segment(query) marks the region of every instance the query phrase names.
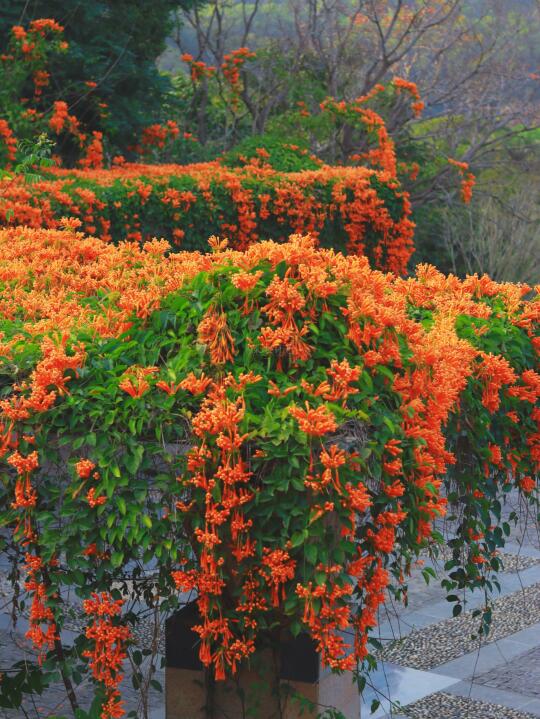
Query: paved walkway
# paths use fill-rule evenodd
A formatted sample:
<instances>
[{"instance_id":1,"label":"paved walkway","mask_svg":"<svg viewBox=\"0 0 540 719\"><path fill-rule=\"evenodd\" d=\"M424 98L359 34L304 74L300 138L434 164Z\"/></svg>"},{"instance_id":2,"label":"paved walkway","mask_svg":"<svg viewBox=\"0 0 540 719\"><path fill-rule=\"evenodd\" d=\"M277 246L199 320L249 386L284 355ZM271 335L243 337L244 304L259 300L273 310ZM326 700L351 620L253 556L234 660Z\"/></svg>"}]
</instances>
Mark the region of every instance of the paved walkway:
<instances>
[{"instance_id":1,"label":"paved walkway","mask_svg":"<svg viewBox=\"0 0 540 719\"><path fill-rule=\"evenodd\" d=\"M505 550L505 572L500 576L501 592L495 600L491 634L481 641L472 637L478 620L472 616L472 610L482 605L483 597L479 594L470 596L464 614L450 619L451 608L437 580L426 586L419 570L409 582L409 607L387 605L380 613L379 637L384 646L378 670L371 675L361 718L370 717L369 705L374 698L382 702L373 718L414 719L533 719L540 716L540 541L534 525L530 520L515 531ZM69 708L62 700L62 688L55 684L42 696L26 703L24 712L0 709L0 717L7 719L41 719L50 715L72 717ZM25 624L23 620L15 633L9 626L9 617L0 611L0 669L28 655L30 651L23 639ZM126 676L122 688L127 710L142 716L130 675ZM164 719L163 695L153 690L150 697L150 719ZM90 685L84 683L76 689L82 706L87 706L92 694ZM163 685L163 670L157 669L156 678ZM70 644L74 635L66 631L65 640ZM2 591L7 591L0 581L0 606ZM359 719L356 714L346 719ZM443 573L441 564L436 571Z\"/></svg>"},{"instance_id":2,"label":"paved walkway","mask_svg":"<svg viewBox=\"0 0 540 719\"><path fill-rule=\"evenodd\" d=\"M412 578L408 607L386 606L380 617L379 637L385 646L379 667L372 677L361 719L370 716L368 705L375 697L381 701L381 708L371 716L418 719L532 719L540 716L540 543L536 523L525 516L505 548L506 570L500 577L501 591L494 599L493 625L489 637L482 639L471 639L478 620L472 617L472 610L484 603L482 594L470 595L467 604L467 612L456 618L450 618L451 609L437 581L426 588L419 573Z\"/></svg>"},{"instance_id":3,"label":"paved walkway","mask_svg":"<svg viewBox=\"0 0 540 719\"><path fill-rule=\"evenodd\" d=\"M448 619L450 605L443 601L416 602L408 610L387 618L381 625L380 638L389 646L382 651L384 659L372 679L373 686L366 696L367 703L376 698L382 701L382 707L373 717L406 717L438 719L522 719L540 716L540 563L531 568L503 577L503 592L495 604L493 628L487 639L469 639L475 621L469 613L455 619ZM389 711L390 701L400 703L404 710ZM444 703L436 705L438 693L444 693ZM471 600L471 607L480 603L480 597ZM361 718L369 716L369 710L365 707ZM395 635L402 637L403 641L391 641Z\"/></svg>"}]
</instances>

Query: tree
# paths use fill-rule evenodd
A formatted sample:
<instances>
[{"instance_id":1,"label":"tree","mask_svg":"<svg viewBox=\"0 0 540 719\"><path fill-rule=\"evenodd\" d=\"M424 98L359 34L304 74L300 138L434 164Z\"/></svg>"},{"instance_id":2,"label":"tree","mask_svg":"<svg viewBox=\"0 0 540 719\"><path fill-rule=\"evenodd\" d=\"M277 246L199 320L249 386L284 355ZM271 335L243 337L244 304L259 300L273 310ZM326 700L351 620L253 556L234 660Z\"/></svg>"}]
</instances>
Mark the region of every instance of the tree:
<instances>
[{"instance_id":1,"label":"tree","mask_svg":"<svg viewBox=\"0 0 540 719\"><path fill-rule=\"evenodd\" d=\"M31 3L20 0L0 0L0 46L7 47L12 26L25 24L37 18L53 18L65 28L65 37L69 44L68 53L51 64L49 85L43 89L42 100L44 107L59 99L68 102L69 111L76 115L87 129L103 131L113 144L123 149L132 143L142 127L160 119L161 100L169 87L168 79L158 71L155 62L165 46L165 41L171 30L171 13L179 8L186 10L194 5L198 0L153 0L151 7L143 0L89 0L67 3L62 0L36 0Z\"/></svg>"},{"instance_id":2,"label":"tree","mask_svg":"<svg viewBox=\"0 0 540 719\"><path fill-rule=\"evenodd\" d=\"M445 251L440 243L441 227L434 219L443 215L437 210L460 201L458 176L448 157L459 161L480 175L476 189L477 193L492 193L486 170L505 173L511 163L517 171L526 169L515 161L515 143L533 142L540 107L538 8L534 1L438 0L209 0L204 7L180 12L182 24L175 37L180 50L217 69L213 82L220 82L218 96L227 119L221 139L222 146L228 147L243 135L270 133L297 142L303 137L317 154L328 163L349 162L369 150L368 141L357 125L347 121L354 113L338 123L327 122L319 105L326 97L354 106L358 98L377 93L371 106L384 118L403 168L421 167L420 172L412 171L413 182L404 177L420 227L418 237L427 250L417 258L440 262ZM231 119L231 105L224 105L226 83L221 76L225 59L235 47L247 45L257 56L240 67L240 105ZM389 104L387 96L376 89L397 76L417 85L425 112L418 118L405 93ZM197 83L190 128L204 144L210 134L200 108L215 109L216 102L204 95L209 82Z\"/></svg>"}]
</instances>

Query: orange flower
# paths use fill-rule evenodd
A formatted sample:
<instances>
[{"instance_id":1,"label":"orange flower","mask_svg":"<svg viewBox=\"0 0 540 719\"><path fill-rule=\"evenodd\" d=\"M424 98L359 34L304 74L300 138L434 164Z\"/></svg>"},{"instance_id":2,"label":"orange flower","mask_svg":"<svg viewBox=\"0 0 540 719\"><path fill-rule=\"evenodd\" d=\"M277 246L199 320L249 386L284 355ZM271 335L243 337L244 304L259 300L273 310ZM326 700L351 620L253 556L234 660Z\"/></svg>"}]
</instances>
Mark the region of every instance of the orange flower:
<instances>
[{"instance_id":1,"label":"orange flower","mask_svg":"<svg viewBox=\"0 0 540 719\"><path fill-rule=\"evenodd\" d=\"M149 383L142 378L134 381L132 378L127 377L119 383L119 387L127 393L132 397L137 398L141 397L150 387Z\"/></svg>"},{"instance_id":2,"label":"orange flower","mask_svg":"<svg viewBox=\"0 0 540 719\"><path fill-rule=\"evenodd\" d=\"M18 478L15 487L15 500L11 506L15 509L30 509L36 506L37 500L37 493L31 484L29 476L25 478Z\"/></svg>"},{"instance_id":3,"label":"orange flower","mask_svg":"<svg viewBox=\"0 0 540 719\"><path fill-rule=\"evenodd\" d=\"M489 443L488 447L490 455L490 462L498 467L502 467L502 457L501 450L499 446L491 443Z\"/></svg>"},{"instance_id":4,"label":"orange flower","mask_svg":"<svg viewBox=\"0 0 540 719\"><path fill-rule=\"evenodd\" d=\"M536 488L536 481L530 476L523 476L518 482L519 486L525 494L529 494L533 492Z\"/></svg>"},{"instance_id":5,"label":"orange flower","mask_svg":"<svg viewBox=\"0 0 540 719\"><path fill-rule=\"evenodd\" d=\"M476 182L475 176L471 172L467 172L469 166L467 162L458 161L451 158L447 158L449 163L457 168L462 177L461 188L461 193L462 199L465 204L469 204L472 198L472 190Z\"/></svg>"},{"instance_id":6,"label":"orange flower","mask_svg":"<svg viewBox=\"0 0 540 719\"><path fill-rule=\"evenodd\" d=\"M102 719L116 719L123 716L122 701L119 700L120 695L117 688L123 677L121 673L123 662L127 655L125 647L126 643L131 637L131 633L128 627L114 623L113 619L120 614L123 600L113 600L109 594L103 592L101 595L93 594L92 599L83 601L83 608L86 614L95 617L86 629L86 636L93 644L93 649L83 651L83 655L89 659L89 665L94 679L104 685L107 699L103 705L101 715Z\"/></svg>"},{"instance_id":7,"label":"orange flower","mask_svg":"<svg viewBox=\"0 0 540 719\"><path fill-rule=\"evenodd\" d=\"M383 486L383 490L386 495L390 497L398 497L403 496L405 492L405 488L403 484L399 480L395 480L392 484Z\"/></svg>"},{"instance_id":8,"label":"orange flower","mask_svg":"<svg viewBox=\"0 0 540 719\"><path fill-rule=\"evenodd\" d=\"M16 161L17 141L13 133L6 120L0 118L0 140L2 140L6 148L7 158L7 163L8 169L11 162Z\"/></svg>"},{"instance_id":9,"label":"orange flower","mask_svg":"<svg viewBox=\"0 0 540 719\"><path fill-rule=\"evenodd\" d=\"M372 503L371 498L367 489L364 485L360 483L356 486L353 487L349 482L346 487L349 497L350 504L352 509L357 512L365 512Z\"/></svg>"},{"instance_id":10,"label":"orange flower","mask_svg":"<svg viewBox=\"0 0 540 719\"><path fill-rule=\"evenodd\" d=\"M104 496L97 496L96 498L95 492L96 492L95 488L91 488L88 492L86 496L86 500L91 508L105 504L108 498Z\"/></svg>"},{"instance_id":11,"label":"orange flower","mask_svg":"<svg viewBox=\"0 0 540 719\"><path fill-rule=\"evenodd\" d=\"M352 382L357 382L360 377L362 369L359 366L351 367L348 361L344 360L340 363L332 359L330 368L326 372L332 380L332 388L325 396L326 399L335 402L341 400L344 402L349 395L357 393L358 389L350 386Z\"/></svg>"},{"instance_id":12,"label":"orange flower","mask_svg":"<svg viewBox=\"0 0 540 719\"><path fill-rule=\"evenodd\" d=\"M118 386L132 397L139 398L149 390L150 386L145 378L159 371L157 367L144 367L134 366L128 369Z\"/></svg>"},{"instance_id":13,"label":"orange flower","mask_svg":"<svg viewBox=\"0 0 540 719\"><path fill-rule=\"evenodd\" d=\"M301 431L311 436L322 436L337 429L337 425L334 416L326 406L322 405L315 409L311 408L306 401L306 410L303 410L293 405L289 408L289 412L298 422Z\"/></svg>"},{"instance_id":14,"label":"orange flower","mask_svg":"<svg viewBox=\"0 0 540 719\"><path fill-rule=\"evenodd\" d=\"M261 573L265 576L272 586L271 594L273 606L279 606L280 600L280 586L281 588L281 599L285 599L285 591L284 584L288 581L294 579L295 573L296 561L291 558L287 551L279 549L271 550L265 547L262 563Z\"/></svg>"},{"instance_id":15,"label":"orange flower","mask_svg":"<svg viewBox=\"0 0 540 719\"><path fill-rule=\"evenodd\" d=\"M199 341L203 344L207 345L210 353L212 363L218 365L234 360L235 349L233 339L227 323L227 318L225 313L217 311L211 307L207 312L204 318L199 324L198 329Z\"/></svg>"},{"instance_id":16,"label":"orange flower","mask_svg":"<svg viewBox=\"0 0 540 719\"><path fill-rule=\"evenodd\" d=\"M99 168L103 167L103 159L104 155L103 146L103 134L98 131L92 131L92 139L89 144L83 157L79 162L80 165L85 168Z\"/></svg>"},{"instance_id":17,"label":"orange flower","mask_svg":"<svg viewBox=\"0 0 540 719\"><path fill-rule=\"evenodd\" d=\"M500 401L499 392L503 385L515 382L516 376L507 359L499 356L481 352L481 363L477 371L479 378L484 382L484 390L482 398L482 403L486 408L492 412L496 411L500 405Z\"/></svg>"},{"instance_id":18,"label":"orange flower","mask_svg":"<svg viewBox=\"0 0 540 719\"><path fill-rule=\"evenodd\" d=\"M81 459L76 463L75 467L77 474L80 478L84 479L88 478L94 469L95 465L91 460L85 459Z\"/></svg>"},{"instance_id":19,"label":"orange flower","mask_svg":"<svg viewBox=\"0 0 540 719\"><path fill-rule=\"evenodd\" d=\"M241 271L233 276L231 280L234 286L241 290L243 292L250 292L257 284L259 280L262 275L262 271L257 271L253 273Z\"/></svg>"},{"instance_id":20,"label":"orange flower","mask_svg":"<svg viewBox=\"0 0 540 719\"><path fill-rule=\"evenodd\" d=\"M156 382L155 386L165 392L170 396L175 395L179 388L180 388L180 384L177 384L172 381L168 383L162 380Z\"/></svg>"},{"instance_id":21,"label":"orange flower","mask_svg":"<svg viewBox=\"0 0 540 719\"><path fill-rule=\"evenodd\" d=\"M26 456L21 455L17 450L7 460L17 471L17 475L22 475L29 474L39 466L38 454L36 450Z\"/></svg>"},{"instance_id":22,"label":"orange flower","mask_svg":"<svg viewBox=\"0 0 540 719\"><path fill-rule=\"evenodd\" d=\"M42 663L46 649L52 649L58 634L52 610L47 604L48 600L47 587L44 582L39 580L38 576L44 567L41 557L26 553L25 558L25 563L28 575L24 585L26 591L32 594L32 601L29 616L29 628L25 635L39 651L39 663ZM47 627L45 632L42 627L45 623Z\"/></svg>"},{"instance_id":23,"label":"orange flower","mask_svg":"<svg viewBox=\"0 0 540 719\"><path fill-rule=\"evenodd\" d=\"M195 395L204 393L212 382L211 378L206 377L203 372L200 377L196 377L194 373L190 372L179 384L180 388L189 392Z\"/></svg>"}]
</instances>

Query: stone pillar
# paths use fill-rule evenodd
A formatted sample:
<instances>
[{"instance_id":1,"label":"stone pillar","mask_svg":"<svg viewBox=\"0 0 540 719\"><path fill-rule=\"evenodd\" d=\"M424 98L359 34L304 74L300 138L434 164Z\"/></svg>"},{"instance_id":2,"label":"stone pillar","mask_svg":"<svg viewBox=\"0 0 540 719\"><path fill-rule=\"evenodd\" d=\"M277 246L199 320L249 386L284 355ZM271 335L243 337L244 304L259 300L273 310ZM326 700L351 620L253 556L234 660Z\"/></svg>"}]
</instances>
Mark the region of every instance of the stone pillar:
<instances>
[{"instance_id":1,"label":"stone pillar","mask_svg":"<svg viewBox=\"0 0 540 719\"><path fill-rule=\"evenodd\" d=\"M305 634L282 643L277 656L269 650L257 651L249 663L239 671L236 679L215 683L209 688L207 675L198 657L198 636L191 628L200 621L196 606L192 602L166 621L166 669L165 673L166 719L242 719L247 716L262 719L314 719L324 708L331 707L339 710L348 719L357 719L360 715L360 698L351 673L336 675L322 668L312 640ZM316 706L312 712L303 698Z\"/></svg>"}]
</instances>

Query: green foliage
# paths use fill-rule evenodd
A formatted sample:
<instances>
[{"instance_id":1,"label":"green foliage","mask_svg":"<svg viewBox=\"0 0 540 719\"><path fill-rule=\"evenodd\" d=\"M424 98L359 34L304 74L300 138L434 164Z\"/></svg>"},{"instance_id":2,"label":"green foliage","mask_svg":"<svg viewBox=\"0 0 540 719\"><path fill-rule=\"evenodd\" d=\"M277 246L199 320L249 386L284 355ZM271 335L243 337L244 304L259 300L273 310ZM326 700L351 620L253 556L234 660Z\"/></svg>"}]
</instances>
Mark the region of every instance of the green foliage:
<instances>
[{"instance_id":1,"label":"green foliage","mask_svg":"<svg viewBox=\"0 0 540 719\"><path fill-rule=\"evenodd\" d=\"M171 15L173 10L193 6L198 0L152 0L151 7L143 0L87 0L75 3L67 3L62 0L36 0L30 3L20 0L0 0L0 47L6 47L12 26L24 24L36 18L52 18L64 26L66 39L69 44L68 52L57 59L51 58L50 71L54 81L43 91L42 102L44 108L50 106L55 99L65 101L89 131L98 130L105 133L113 145L124 149L135 141L142 128L162 118L161 102L170 88L169 80L156 69L155 61L165 47L165 41L172 28ZM19 97L31 96L33 90L30 78L24 79ZM89 81L97 82L97 88L91 89L85 84ZM69 153L71 149L67 146L61 149Z\"/></svg>"},{"instance_id":2,"label":"green foliage","mask_svg":"<svg viewBox=\"0 0 540 719\"><path fill-rule=\"evenodd\" d=\"M241 141L231 150L223 154L221 160L222 164L228 167L241 167L254 161L258 164L267 165L280 172L298 172L304 170L316 169L321 166L322 161L312 155L305 143L301 141L297 144L293 138L286 143L281 135L267 133L263 135L247 137Z\"/></svg>"},{"instance_id":3,"label":"green foliage","mask_svg":"<svg viewBox=\"0 0 540 719\"><path fill-rule=\"evenodd\" d=\"M0 168L0 179L9 181L17 179L19 182L21 178L25 183L34 184L40 180L44 179L44 175L41 170L52 167L54 163L51 157L52 148L54 143L50 140L46 134L42 134L33 140L22 140L18 143L17 150L18 162L9 171Z\"/></svg>"}]
</instances>

